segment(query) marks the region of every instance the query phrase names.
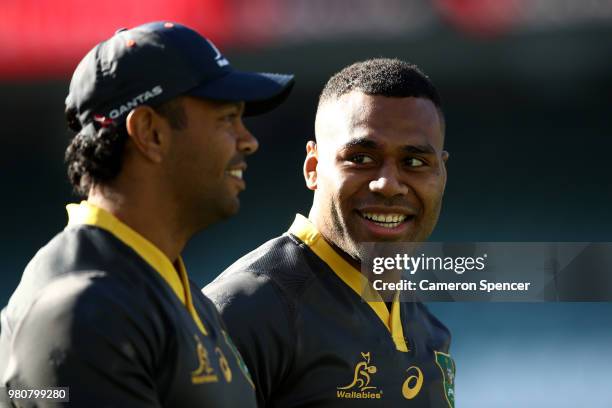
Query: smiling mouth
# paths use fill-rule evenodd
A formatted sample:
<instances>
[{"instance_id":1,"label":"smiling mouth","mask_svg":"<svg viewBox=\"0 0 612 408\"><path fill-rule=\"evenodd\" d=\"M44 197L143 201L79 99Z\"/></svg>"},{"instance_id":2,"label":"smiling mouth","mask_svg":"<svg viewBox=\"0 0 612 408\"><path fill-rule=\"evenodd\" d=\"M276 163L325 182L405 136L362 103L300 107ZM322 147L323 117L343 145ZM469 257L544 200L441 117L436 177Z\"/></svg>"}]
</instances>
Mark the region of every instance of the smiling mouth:
<instances>
[{"instance_id":1,"label":"smiling mouth","mask_svg":"<svg viewBox=\"0 0 612 408\"><path fill-rule=\"evenodd\" d=\"M384 213L362 212L358 212L360 216L369 221L370 221L379 226L390 229L396 228L402 224L411 221L414 217L413 215L409 215L396 213Z\"/></svg>"},{"instance_id":2,"label":"smiling mouth","mask_svg":"<svg viewBox=\"0 0 612 408\"><path fill-rule=\"evenodd\" d=\"M241 169L234 169L230 170L227 170L225 173L230 176L241 180L243 179L243 170Z\"/></svg>"}]
</instances>

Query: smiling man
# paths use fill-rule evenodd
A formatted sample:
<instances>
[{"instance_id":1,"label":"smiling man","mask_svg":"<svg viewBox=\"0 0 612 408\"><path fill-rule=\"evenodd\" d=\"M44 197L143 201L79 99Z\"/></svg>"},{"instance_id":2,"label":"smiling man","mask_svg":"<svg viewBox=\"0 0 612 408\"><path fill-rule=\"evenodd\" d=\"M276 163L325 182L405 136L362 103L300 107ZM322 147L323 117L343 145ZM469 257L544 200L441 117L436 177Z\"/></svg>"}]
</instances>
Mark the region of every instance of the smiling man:
<instances>
[{"instance_id":1,"label":"smiling man","mask_svg":"<svg viewBox=\"0 0 612 408\"><path fill-rule=\"evenodd\" d=\"M445 124L438 93L430 81L416 66L394 59L375 59L351 65L333 76L325 86L320 97L315 126L316 141L307 142L304 175L307 187L315 192L309 218L298 215L287 233L266 243L235 263L204 290L217 305L253 377L260 406L274 407L348 407L361 406L452 407L454 403L454 363L449 355L450 333L421 303L385 302L380 298L365 302L360 295L367 281L359 270L365 255L364 242L426 241L437 223L446 181L445 163L449 154L443 149Z\"/></svg>"},{"instance_id":2,"label":"smiling man","mask_svg":"<svg viewBox=\"0 0 612 408\"><path fill-rule=\"evenodd\" d=\"M279 105L287 96L294 82L291 75L237 72L210 41L185 26L168 22L157 22L119 31L93 48L81 61L73 75L66 103L67 124L77 133L71 140L65 157L73 189L87 200L68 206L68 225L33 257L1 317L0 352L1 406L20 406L129 407L254 407L256 402L252 381L226 332L214 306L189 279L180 254L191 237L214 222L234 215L239 209L239 194L244 188L245 158L257 150L258 142L242 123L242 115L263 113Z\"/></svg>"}]
</instances>

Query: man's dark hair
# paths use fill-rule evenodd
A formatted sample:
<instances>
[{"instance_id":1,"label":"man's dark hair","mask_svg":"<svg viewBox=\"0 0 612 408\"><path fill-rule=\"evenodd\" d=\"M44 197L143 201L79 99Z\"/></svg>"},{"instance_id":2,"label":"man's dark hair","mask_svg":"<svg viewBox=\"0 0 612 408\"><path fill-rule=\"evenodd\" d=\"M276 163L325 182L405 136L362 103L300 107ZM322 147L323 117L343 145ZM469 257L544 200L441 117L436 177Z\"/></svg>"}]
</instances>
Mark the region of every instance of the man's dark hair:
<instances>
[{"instance_id":1,"label":"man's dark hair","mask_svg":"<svg viewBox=\"0 0 612 408\"><path fill-rule=\"evenodd\" d=\"M440 96L430 80L416 65L396 59L382 58L376 58L355 63L343 69L331 77L324 87L319 99L319 107L325 102L332 99L336 99L352 91L357 90L369 95L375 95L391 97L421 97L431 100L442 115Z\"/></svg>"},{"instance_id":2,"label":"man's dark hair","mask_svg":"<svg viewBox=\"0 0 612 408\"><path fill-rule=\"evenodd\" d=\"M78 132L72 139L65 153L65 161L67 165L68 178L73 187L75 193L83 197L87 196L92 185L107 182L113 180L121 171L123 160L123 153L128 136L125 121L118 126L101 127L96 125L94 134L90 126L83 129L77 118L77 111L68 108L65 113L68 125L73 131ZM167 119L173 129L179 130L187 126L187 118L180 99L175 99L152 108L158 113Z\"/></svg>"}]
</instances>

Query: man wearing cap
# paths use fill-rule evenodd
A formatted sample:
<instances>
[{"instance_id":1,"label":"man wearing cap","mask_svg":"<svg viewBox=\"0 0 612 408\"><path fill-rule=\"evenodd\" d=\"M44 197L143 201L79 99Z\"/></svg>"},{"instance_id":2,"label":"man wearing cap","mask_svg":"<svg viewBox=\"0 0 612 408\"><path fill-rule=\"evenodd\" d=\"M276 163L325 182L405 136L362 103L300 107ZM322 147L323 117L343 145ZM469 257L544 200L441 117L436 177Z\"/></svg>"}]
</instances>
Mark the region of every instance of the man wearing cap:
<instances>
[{"instance_id":1,"label":"man wearing cap","mask_svg":"<svg viewBox=\"0 0 612 408\"><path fill-rule=\"evenodd\" d=\"M66 114L70 127L77 132L66 152L69 178L76 192L86 197L86 201L68 205L69 225L37 253L27 266L20 283L1 314L0 354L1 400L19 406L144 407L255 407L253 384L212 303L190 282L180 255L189 238L212 223L235 214L239 208L238 193L244 189L245 157L257 150L258 142L243 125L241 116L269 111L286 99L294 81L291 75L236 72L212 43L194 31L179 24L156 22L121 31L92 49L79 64L73 76L66 102Z\"/></svg>"}]
</instances>

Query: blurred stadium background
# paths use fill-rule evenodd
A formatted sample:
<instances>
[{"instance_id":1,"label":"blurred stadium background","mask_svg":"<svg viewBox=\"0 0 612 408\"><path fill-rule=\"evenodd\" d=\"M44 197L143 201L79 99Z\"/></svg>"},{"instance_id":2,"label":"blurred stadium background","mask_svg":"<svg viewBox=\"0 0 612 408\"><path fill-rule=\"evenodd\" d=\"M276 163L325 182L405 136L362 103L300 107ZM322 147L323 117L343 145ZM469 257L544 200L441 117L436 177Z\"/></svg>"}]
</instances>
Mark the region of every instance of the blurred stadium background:
<instances>
[{"instance_id":1,"label":"blurred stadium background","mask_svg":"<svg viewBox=\"0 0 612 408\"><path fill-rule=\"evenodd\" d=\"M261 143L260 152L250 160L241 214L200 234L187 248L185 258L193 280L204 285L239 256L286 229L296 212L307 213L311 198L300 176L305 142L312 137L317 94L329 76L349 63L374 56L397 57L416 63L433 78L442 95L447 117L447 147L451 154L447 192L439 225L432 239L439 241L612 241L612 187L609 155L612 147L612 0L172 0L109 0L93 3L83 0L3 0L0 4L0 122L2 126L1 174L3 187L1 248L4 267L0 280L0 303L4 306L31 255L65 224L65 202L73 201L61 159L69 137L63 119L63 102L72 70L86 51L121 27L129 27L151 20L173 20L192 26L215 41L236 68L296 73L298 83L289 101L275 113L247 122ZM473 304L439 303L430 306L453 331L453 351L457 364L457 407L611 407L612 355L612 304Z\"/></svg>"}]
</instances>

